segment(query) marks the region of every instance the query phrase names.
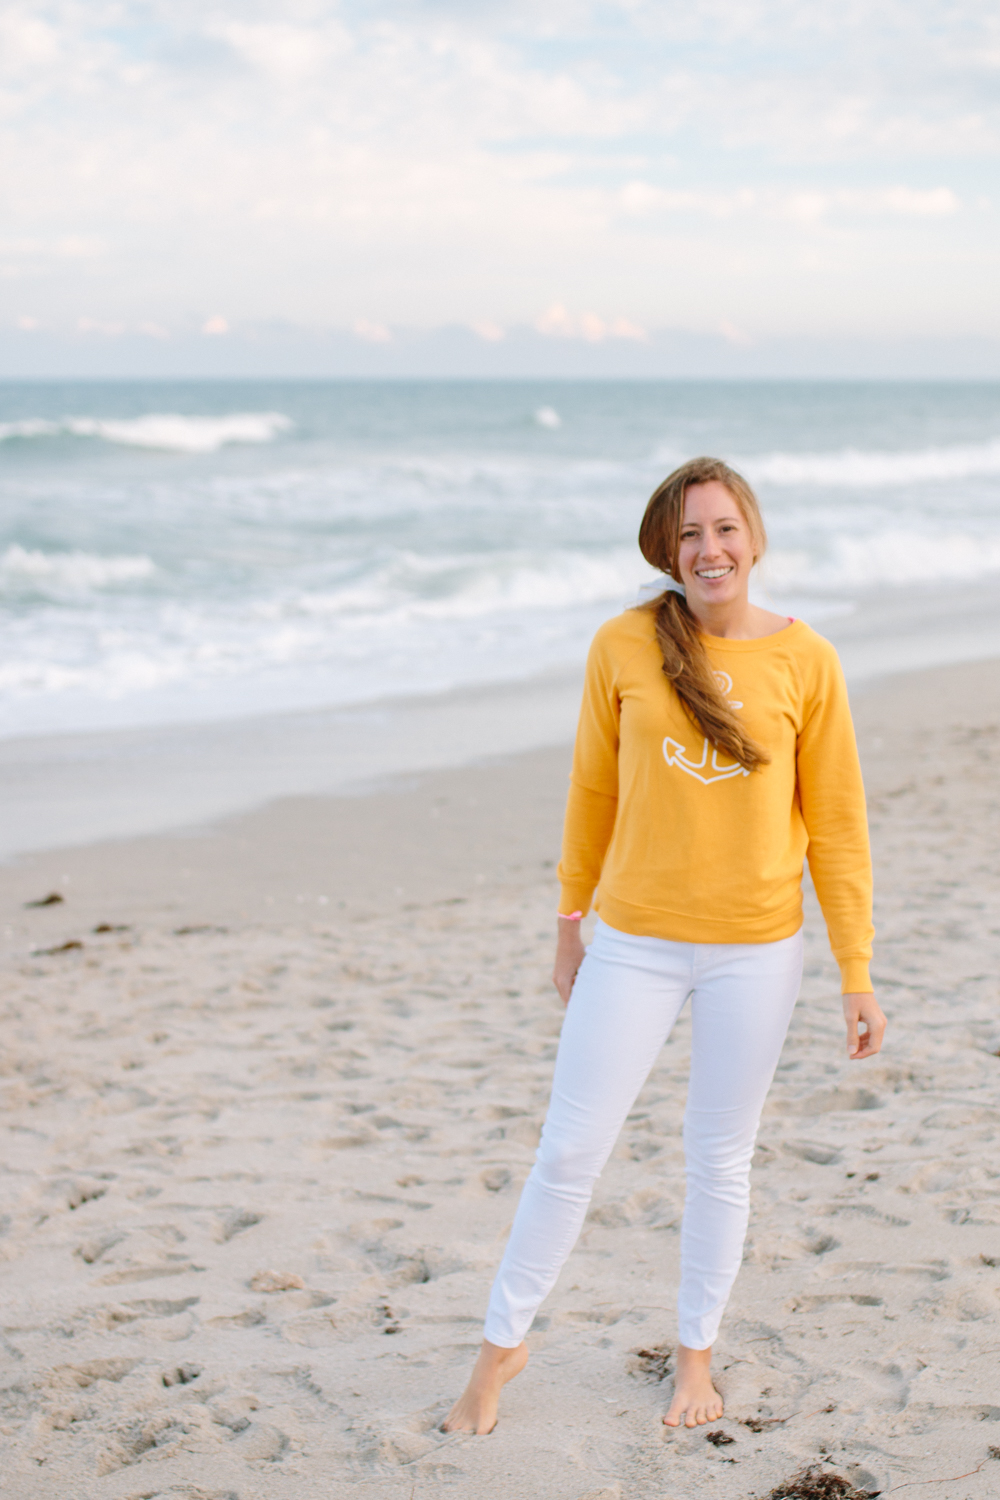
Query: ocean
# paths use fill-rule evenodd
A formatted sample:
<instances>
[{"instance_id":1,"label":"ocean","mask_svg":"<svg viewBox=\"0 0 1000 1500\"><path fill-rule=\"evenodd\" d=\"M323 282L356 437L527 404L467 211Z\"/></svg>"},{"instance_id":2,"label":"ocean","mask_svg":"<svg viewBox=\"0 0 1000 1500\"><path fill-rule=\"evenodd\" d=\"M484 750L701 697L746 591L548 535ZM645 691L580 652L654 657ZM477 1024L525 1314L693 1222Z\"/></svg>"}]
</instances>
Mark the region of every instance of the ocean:
<instances>
[{"instance_id":1,"label":"ocean","mask_svg":"<svg viewBox=\"0 0 1000 1500\"><path fill-rule=\"evenodd\" d=\"M580 662L599 622L632 602L650 575L634 540L648 494L675 464L699 452L722 456L744 472L760 493L771 546L756 587L759 598L821 626L889 596L918 621L929 589L1000 578L1000 385L967 383L702 382L130 381L0 384L0 733L7 737L201 722L356 704L519 680Z\"/></svg>"}]
</instances>

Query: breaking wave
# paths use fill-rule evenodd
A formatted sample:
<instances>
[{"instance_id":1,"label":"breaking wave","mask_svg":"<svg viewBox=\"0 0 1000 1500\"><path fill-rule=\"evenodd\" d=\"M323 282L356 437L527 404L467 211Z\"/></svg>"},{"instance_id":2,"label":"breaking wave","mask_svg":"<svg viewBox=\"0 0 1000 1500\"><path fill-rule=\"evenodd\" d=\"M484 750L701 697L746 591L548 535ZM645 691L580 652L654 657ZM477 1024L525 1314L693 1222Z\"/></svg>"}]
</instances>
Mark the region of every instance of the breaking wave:
<instances>
[{"instance_id":1,"label":"breaking wave","mask_svg":"<svg viewBox=\"0 0 1000 1500\"><path fill-rule=\"evenodd\" d=\"M93 438L121 446L192 454L211 453L231 444L266 444L295 426L290 418L279 412L254 412L214 416L190 416L168 413L156 413L129 419L102 419L86 417L66 417L56 421L28 419L0 424L0 442L66 436Z\"/></svg>"},{"instance_id":2,"label":"breaking wave","mask_svg":"<svg viewBox=\"0 0 1000 1500\"><path fill-rule=\"evenodd\" d=\"M769 588L781 591L790 589L853 590L883 585L889 577L894 585L970 581L1000 572L1000 537L978 537L971 534L919 534L885 531L858 538L843 536L833 538L825 556L817 557L804 551L777 548L767 553L761 572Z\"/></svg>"},{"instance_id":3,"label":"breaking wave","mask_svg":"<svg viewBox=\"0 0 1000 1500\"><path fill-rule=\"evenodd\" d=\"M1000 439L987 443L886 452L849 449L831 452L803 453L779 452L736 459L735 464L752 482L782 486L814 485L850 489L882 488L996 475L1000 477Z\"/></svg>"},{"instance_id":4,"label":"breaking wave","mask_svg":"<svg viewBox=\"0 0 1000 1500\"><path fill-rule=\"evenodd\" d=\"M0 557L0 595L31 593L59 597L84 594L111 586L147 579L156 571L154 562L147 556L102 556L78 551L50 553L13 544Z\"/></svg>"}]
</instances>

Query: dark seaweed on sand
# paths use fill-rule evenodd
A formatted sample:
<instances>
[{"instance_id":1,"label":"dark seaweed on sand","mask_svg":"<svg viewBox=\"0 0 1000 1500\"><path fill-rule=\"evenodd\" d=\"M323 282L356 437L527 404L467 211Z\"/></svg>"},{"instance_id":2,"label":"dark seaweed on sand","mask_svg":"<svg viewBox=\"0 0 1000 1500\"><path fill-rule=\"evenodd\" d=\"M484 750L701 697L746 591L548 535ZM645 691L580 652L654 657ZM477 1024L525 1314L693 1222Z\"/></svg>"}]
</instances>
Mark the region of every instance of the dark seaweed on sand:
<instances>
[{"instance_id":1,"label":"dark seaweed on sand","mask_svg":"<svg viewBox=\"0 0 1000 1500\"><path fill-rule=\"evenodd\" d=\"M635 1350L635 1358L641 1373L658 1382L662 1381L671 1373L670 1364L672 1349L666 1345Z\"/></svg>"},{"instance_id":2,"label":"dark seaweed on sand","mask_svg":"<svg viewBox=\"0 0 1000 1500\"><path fill-rule=\"evenodd\" d=\"M768 1493L766 1500L873 1500L881 1491L863 1491L856 1488L843 1476L811 1466L800 1471L789 1480L780 1483Z\"/></svg>"},{"instance_id":3,"label":"dark seaweed on sand","mask_svg":"<svg viewBox=\"0 0 1000 1500\"><path fill-rule=\"evenodd\" d=\"M705 1433L706 1441L716 1447L720 1447L730 1445L736 1441L734 1437L723 1430L719 1429Z\"/></svg>"}]
</instances>

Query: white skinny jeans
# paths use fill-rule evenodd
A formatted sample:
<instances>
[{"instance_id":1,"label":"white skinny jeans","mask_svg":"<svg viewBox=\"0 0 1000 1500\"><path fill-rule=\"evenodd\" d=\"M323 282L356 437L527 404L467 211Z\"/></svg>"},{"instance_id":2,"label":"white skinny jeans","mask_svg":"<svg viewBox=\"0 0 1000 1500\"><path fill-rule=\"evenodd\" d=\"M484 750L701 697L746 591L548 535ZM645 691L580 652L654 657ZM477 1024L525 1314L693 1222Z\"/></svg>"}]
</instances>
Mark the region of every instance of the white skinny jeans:
<instances>
[{"instance_id":1,"label":"white skinny jeans","mask_svg":"<svg viewBox=\"0 0 1000 1500\"><path fill-rule=\"evenodd\" d=\"M692 1000L692 1057L684 1130L686 1195L681 1237L681 1274L678 1301L680 1343L699 1350L713 1345L741 1260L749 1212L750 1165L761 1111L775 1071L800 986L803 935L761 944L695 944L624 934L600 922L576 978L562 1028L550 1104L534 1165L522 1193L508 1244L492 1290L484 1333L493 1345L517 1347L578 1238L594 1186L626 1118L687 998Z\"/></svg>"}]
</instances>

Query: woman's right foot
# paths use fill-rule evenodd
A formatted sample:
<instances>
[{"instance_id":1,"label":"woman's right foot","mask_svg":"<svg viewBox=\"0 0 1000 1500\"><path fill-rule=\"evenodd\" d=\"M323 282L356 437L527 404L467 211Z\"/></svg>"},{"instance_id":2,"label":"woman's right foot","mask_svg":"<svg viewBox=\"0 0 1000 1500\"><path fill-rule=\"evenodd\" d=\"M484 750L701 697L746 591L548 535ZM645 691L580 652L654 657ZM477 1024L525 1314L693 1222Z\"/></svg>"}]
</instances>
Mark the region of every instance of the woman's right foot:
<instances>
[{"instance_id":1,"label":"woman's right foot","mask_svg":"<svg viewBox=\"0 0 1000 1500\"><path fill-rule=\"evenodd\" d=\"M528 1350L524 1342L514 1348L503 1348L484 1340L478 1359L464 1393L454 1405L441 1427L445 1432L465 1432L480 1435L489 1434L496 1425L499 1397L503 1386L522 1371L528 1360Z\"/></svg>"},{"instance_id":2,"label":"woman's right foot","mask_svg":"<svg viewBox=\"0 0 1000 1500\"><path fill-rule=\"evenodd\" d=\"M723 1415L724 1406L722 1398L712 1382L710 1368L712 1351L710 1347L702 1350L679 1345L677 1349L673 1397L669 1408L662 1420L667 1427L676 1428L682 1424L688 1428L716 1421Z\"/></svg>"}]
</instances>

